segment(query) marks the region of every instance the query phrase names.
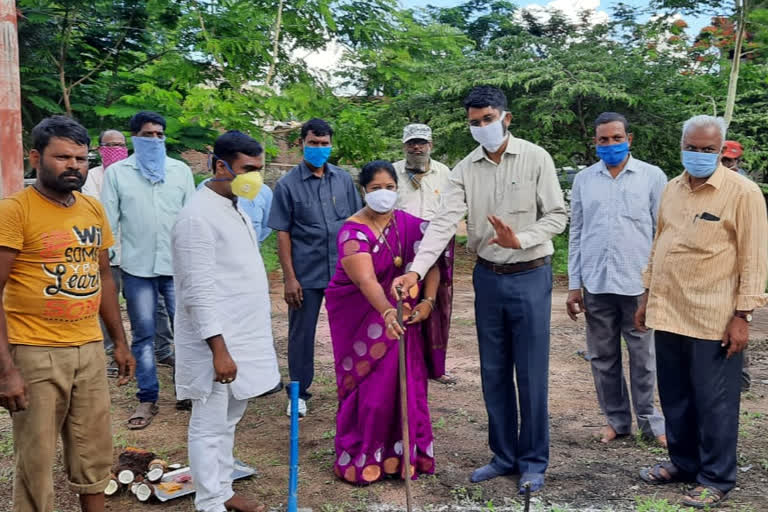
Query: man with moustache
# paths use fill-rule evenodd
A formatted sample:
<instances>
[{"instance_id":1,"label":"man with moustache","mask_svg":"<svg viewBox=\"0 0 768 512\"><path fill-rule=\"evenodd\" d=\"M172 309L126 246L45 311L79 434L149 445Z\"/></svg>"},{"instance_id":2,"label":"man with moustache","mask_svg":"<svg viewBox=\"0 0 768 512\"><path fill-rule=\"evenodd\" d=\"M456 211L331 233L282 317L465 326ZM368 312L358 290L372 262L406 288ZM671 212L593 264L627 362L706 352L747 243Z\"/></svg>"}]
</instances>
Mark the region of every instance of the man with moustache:
<instances>
[{"instance_id":1,"label":"man with moustache","mask_svg":"<svg viewBox=\"0 0 768 512\"><path fill-rule=\"evenodd\" d=\"M100 199L106 171L115 163L128 158L128 151L125 137L121 131L110 129L101 132L98 139L99 145L98 150L103 164L89 170L85 183L82 188L82 193ZM158 364L173 366L174 362L171 326L167 311L160 295L156 314L157 334L155 340L155 354ZM115 233L115 244L110 252L110 264L117 292L119 297L122 287L122 279L120 267L119 233ZM100 321L104 338L105 351L108 357L112 357L113 349L113 344L108 332L102 320ZM113 372L114 368L109 369Z\"/></svg>"},{"instance_id":2,"label":"man with moustache","mask_svg":"<svg viewBox=\"0 0 768 512\"><path fill-rule=\"evenodd\" d=\"M78 122L62 115L44 119L33 130L29 162L37 172L36 184L0 202L0 406L12 413L15 467L12 509L17 512L52 512L54 508L53 468L56 460L57 436L62 435L63 457L70 489L78 494L83 512L102 512L105 508L104 490L110 480L112 446L109 393L98 318L101 314L114 342L114 356L121 378L117 384L127 383L136 367L126 342L107 252L114 240L101 203L78 192L87 175L88 133Z\"/></svg>"},{"instance_id":3,"label":"man with moustache","mask_svg":"<svg viewBox=\"0 0 768 512\"><path fill-rule=\"evenodd\" d=\"M171 254L171 232L176 216L195 191L191 169L182 162L166 156L165 137L166 120L156 112L142 111L133 116L130 121L134 154L112 165L106 176L101 198L113 231L120 233L121 265L123 289L132 331L131 349L137 363L138 406L126 425L134 431L148 427L158 411L157 403L159 390L155 358L155 340L158 329L155 315L158 305L158 297L162 295L169 317L173 321L175 310L175 300ZM177 401L177 408L188 409L192 405L188 402Z\"/></svg>"},{"instance_id":4,"label":"man with moustache","mask_svg":"<svg viewBox=\"0 0 768 512\"><path fill-rule=\"evenodd\" d=\"M402 139L405 158L392 164L398 176L398 201L396 207L412 215L427 221L432 221L440 209L441 193L448 187L451 170L445 165L431 158L433 146L432 130L427 124L408 124L404 129ZM452 307L453 283L452 285L454 240L450 241L446 249L448 257L440 259L438 263L441 277L441 283L434 298L436 314L430 316L430 321L423 326L428 329L440 329L444 331L442 339L449 340L450 318ZM456 380L445 371L445 361L441 351L440 361L432 361L433 376L442 373L435 381L445 384L455 384Z\"/></svg>"}]
</instances>

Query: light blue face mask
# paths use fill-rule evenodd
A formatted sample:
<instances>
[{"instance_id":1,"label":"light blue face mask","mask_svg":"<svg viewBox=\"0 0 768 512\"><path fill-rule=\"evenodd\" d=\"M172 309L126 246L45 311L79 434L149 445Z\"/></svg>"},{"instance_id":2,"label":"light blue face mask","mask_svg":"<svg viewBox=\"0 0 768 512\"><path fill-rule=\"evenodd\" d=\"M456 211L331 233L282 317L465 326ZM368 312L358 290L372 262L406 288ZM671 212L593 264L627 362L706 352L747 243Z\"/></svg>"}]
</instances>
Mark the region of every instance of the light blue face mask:
<instances>
[{"instance_id":1,"label":"light blue face mask","mask_svg":"<svg viewBox=\"0 0 768 512\"><path fill-rule=\"evenodd\" d=\"M153 184L164 181L166 173L166 148L164 139L149 137L144 137L132 136L132 141L137 164L142 175Z\"/></svg>"},{"instance_id":2,"label":"light blue face mask","mask_svg":"<svg viewBox=\"0 0 768 512\"><path fill-rule=\"evenodd\" d=\"M692 176L696 178L705 178L711 176L718 167L719 153L706 153L690 151L682 151L682 163L686 171Z\"/></svg>"},{"instance_id":3,"label":"light blue face mask","mask_svg":"<svg viewBox=\"0 0 768 512\"><path fill-rule=\"evenodd\" d=\"M331 146L322 146L318 147L308 146L304 145L304 160L316 168L321 168L327 161L330 156L332 148Z\"/></svg>"}]
</instances>

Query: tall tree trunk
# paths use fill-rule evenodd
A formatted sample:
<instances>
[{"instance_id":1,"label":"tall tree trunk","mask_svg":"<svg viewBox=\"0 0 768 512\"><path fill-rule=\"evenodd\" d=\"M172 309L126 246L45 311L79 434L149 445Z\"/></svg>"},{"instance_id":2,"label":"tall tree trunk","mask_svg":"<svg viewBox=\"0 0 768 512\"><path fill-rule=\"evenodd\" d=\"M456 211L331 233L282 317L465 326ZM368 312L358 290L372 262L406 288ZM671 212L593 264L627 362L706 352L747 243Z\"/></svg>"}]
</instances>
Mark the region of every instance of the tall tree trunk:
<instances>
[{"instance_id":1,"label":"tall tree trunk","mask_svg":"<svg viewBox=\"0 0 768 512\"><path fill-rule=\"evenodd\" d=\"M282 13L284 2L284 0L280 0L279 2L274 34L272 58L265 81L265 85L268 87L270 86L275 73L276 62L278 57L279 40L282 22Z\"/></svg>"},{"instance_id":2,"label":"tall tree trunk","mask_svg":"<svg viewBox=\"0 0 768 512\"><path fill-rule=\"evenodd\" d=\"M735 46L729 79L724 118L727 125L731 123L735 106L741 59L743 44L746 34L746 24L749 0L735 0L737 12L737 26Z\"/></svg>"}]
</instances>

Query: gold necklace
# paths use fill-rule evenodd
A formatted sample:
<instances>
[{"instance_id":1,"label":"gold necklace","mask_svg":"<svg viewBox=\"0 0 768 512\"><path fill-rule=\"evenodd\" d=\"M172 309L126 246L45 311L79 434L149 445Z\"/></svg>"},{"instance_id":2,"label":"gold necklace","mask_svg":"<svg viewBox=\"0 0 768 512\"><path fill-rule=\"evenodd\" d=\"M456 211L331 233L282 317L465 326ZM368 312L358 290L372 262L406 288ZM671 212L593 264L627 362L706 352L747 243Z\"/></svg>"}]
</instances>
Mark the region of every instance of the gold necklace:
<instances>
[{"instance_id":1,"label":"gold necklace","mask_svg":"<svg viewBox=\"0 0 768 512\"><path fill-rule=\"evenodd\" d=\"M397 228L396 222L393 222L394 214L385 226L384 229L391 223L397 238L398 249L397 253L394 252L387 239L384 233L370 216L369 217L373 225L379 232L378 236L383 242L393 257L393 264L398 268L402 267L403 263L403 259L400 254L402 253L402 247L398 229Z\"/></svg>"}]
</instances>

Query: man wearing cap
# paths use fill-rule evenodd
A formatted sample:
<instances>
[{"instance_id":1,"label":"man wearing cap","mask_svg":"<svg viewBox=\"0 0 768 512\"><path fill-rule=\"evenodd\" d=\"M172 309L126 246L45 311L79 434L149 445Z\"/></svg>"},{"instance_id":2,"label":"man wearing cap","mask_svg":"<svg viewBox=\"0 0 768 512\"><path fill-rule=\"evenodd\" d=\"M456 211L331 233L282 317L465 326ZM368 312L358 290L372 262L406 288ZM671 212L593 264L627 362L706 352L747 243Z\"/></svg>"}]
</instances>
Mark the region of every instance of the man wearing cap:
<instances>
[{"instance_id":1,"label":"man wearing cap","mask_svg":"<svg viewBox=\"0 0 768 512\"><path fill-rule=\"evenodd\" d=\"M730 140L729 141L725 141L723 151L722 162L724 166L746 177L750 177L746 171L740 167L742 163L741 158L743 154L743 147L739 142Z\"/></svg>"},{"instance_id":2,"label":"man wearing cap","mask_svg":"<svg viewBox=\"0 0 768 512\"><path fill-rule=\"evenodd\" d=\"M449 167L431 158L432 144L432 130L428 125L415 123L405 126L402 139L405 159L395 162L393 165L398 175L398 197L397 208L427 221L431 221L439 211L441 192L447 188L451 171ZM438 290L437 296L432 298L440 314L433 316L433 321L443 329L449 329L452 303L452 284L454 239L447 246L447 258L440 260L441 285ZM455 379L444 371L444 360L430 377L443 374L434 380L444 384L455 384ZM446 331L442 339L449 339Z\"/></svg>"},{"instance_id":3,"label":"man wearing cap","mask_svg":"<svg viewBox=\"0 0 768 512\"><path fill-rule=\"evenodd\" d=\"M736 141L729 140L724 143L722 160L721 161L724 166L754 181L753 177L741 167L742 163L743 147L740 143ZM748 354L745 349L744 354L744 365L742 371L742 377L741 388L742 392L748 391L751 387L751 375L748 368L749 362Z\"/></svg>"},{"instance_id":4,"label":"man wearing cap","mask_svg":"<svg viewBox=\"0 0 768 512\"><path fill-rule=\"evenodd\" d=\"M432 220L439 210L441 191L447 187L450 175L450 170L446 165L431 159L432 143L432 132L429 126L422 124L409 124L404 128L402 141L404 146L405 159L395 162L393 165L398 175L398 182L402 184L398 189L398 199L397 208L404 210L410 214L428 221Z\"/></svg>"}]
</instances>

